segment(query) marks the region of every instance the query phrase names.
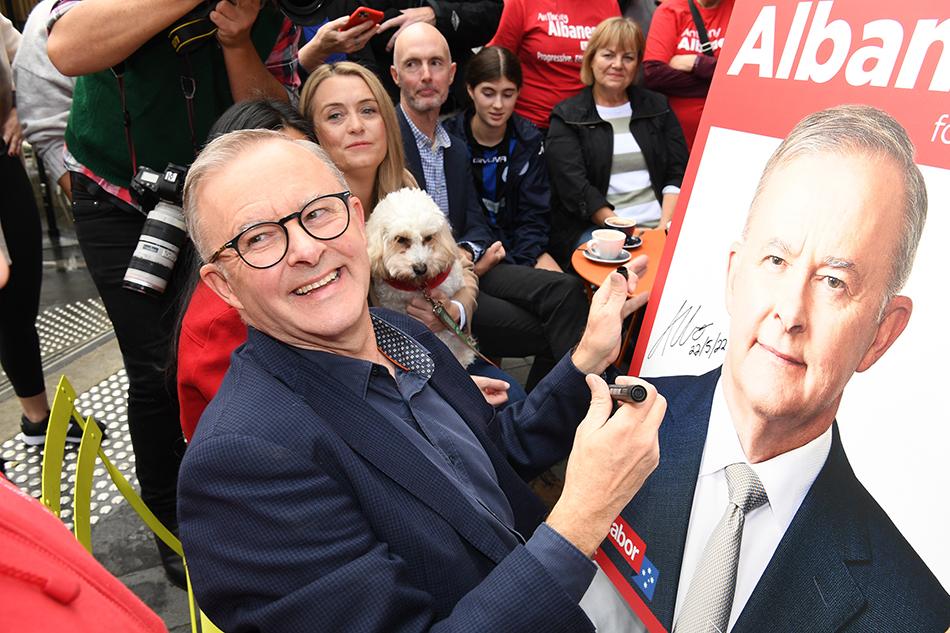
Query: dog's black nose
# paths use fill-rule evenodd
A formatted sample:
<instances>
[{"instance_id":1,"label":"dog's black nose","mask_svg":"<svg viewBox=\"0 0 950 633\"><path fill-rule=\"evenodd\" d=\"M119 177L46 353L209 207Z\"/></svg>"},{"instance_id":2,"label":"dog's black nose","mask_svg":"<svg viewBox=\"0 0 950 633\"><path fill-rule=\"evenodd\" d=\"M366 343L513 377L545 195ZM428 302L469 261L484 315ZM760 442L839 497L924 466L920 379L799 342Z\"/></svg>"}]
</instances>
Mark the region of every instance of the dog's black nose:
<instances>
[{"instance_id":1,"label":"dog's black nose","mask_svg":"<svg viewBox=\"0 0 950 633\"><path fill-rule=\"evenodd\" d=\"M422 276L426 274L427 270L427 264L423 263L419 263L412 266L413 272L418 276Z\"/></svg>"}]
</instances>

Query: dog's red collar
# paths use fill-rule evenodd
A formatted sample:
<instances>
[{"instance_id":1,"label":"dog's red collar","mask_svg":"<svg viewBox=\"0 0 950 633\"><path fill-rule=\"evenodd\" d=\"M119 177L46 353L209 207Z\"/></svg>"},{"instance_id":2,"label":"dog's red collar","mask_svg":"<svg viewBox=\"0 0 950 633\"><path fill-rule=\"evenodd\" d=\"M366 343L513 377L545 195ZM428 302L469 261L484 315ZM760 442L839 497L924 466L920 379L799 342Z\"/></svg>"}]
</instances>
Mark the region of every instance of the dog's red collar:
<instances>
[{"instance_id":1,"label":"dog's red collar","mask_svg":"<svg viewBox=\"0 0 950 633\"><path fill-rule=\"evenodd\" d=\"M395 289L409 292L418 291L424 287L430 289L435 288L442 284L448 277L450 270L447 270L433 278L417 284L391 279L385 279L386 283Z\"/></svg>"}]
</instances>

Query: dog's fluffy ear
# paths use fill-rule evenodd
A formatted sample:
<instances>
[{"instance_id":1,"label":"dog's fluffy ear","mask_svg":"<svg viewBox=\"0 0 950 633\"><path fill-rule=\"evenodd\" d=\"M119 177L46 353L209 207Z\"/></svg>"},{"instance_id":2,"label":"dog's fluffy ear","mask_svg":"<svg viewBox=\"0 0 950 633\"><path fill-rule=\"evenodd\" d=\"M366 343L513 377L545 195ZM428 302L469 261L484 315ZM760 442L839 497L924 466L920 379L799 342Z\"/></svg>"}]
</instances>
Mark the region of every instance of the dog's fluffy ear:
<instances>
[{"instance_id":1,"label":"dog's fluffy ear","mask_svg":"<svg viewBox=\"0 0 950 633\"><path fill-rule=\"evenodd\" d=\"M381 222L373 221L374 213L366 223L367 243L367 249L371 270L371 277L378 278L387 278L387 273L385 263L385 241L388 237L387 233L383 230Z\"/></svg>"},{"instance_id":2,"label":"dog's fluffy ear","mask_svg":"<svg viewBox=\"0 0 950 633\"><path fill-rule=\"evenodd\" d=\"M438 252L437 257L453 265L460 255L458 246L455 241L450 227L447 221L443 221L442 225L439 230L436 236L436 244L435 248Z\"/></svg>"}]
</instances>

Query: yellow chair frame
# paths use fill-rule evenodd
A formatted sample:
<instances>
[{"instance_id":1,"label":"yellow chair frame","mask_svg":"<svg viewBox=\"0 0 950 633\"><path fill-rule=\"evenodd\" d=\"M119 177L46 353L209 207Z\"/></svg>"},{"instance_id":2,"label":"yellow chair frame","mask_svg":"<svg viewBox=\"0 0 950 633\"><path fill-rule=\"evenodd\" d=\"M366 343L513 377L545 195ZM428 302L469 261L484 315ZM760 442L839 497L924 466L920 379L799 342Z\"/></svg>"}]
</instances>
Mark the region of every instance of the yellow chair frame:
<instances>
[{"instance_id":1,"label":"yellow chair frame","mask_svg":"<svg viewBox=\"0 0 950 633\"><path fill-rule=\"evenodd\" d=\"M94 471L97 455L106 468L117 488L150 529L176 553L183 556L180 540L159 521L143 501L126 478L107 457L101 445L103 434L91 415L85 420L75 405L77 395L64 375L58 385L50 414L42 462L42 481L41 502L59 518L61 511L60 497L67 430L71 421L75 421L83 431L78 451L73 498L73 514L74 532L78 541L91 553L91 497ZM196 605L189 577L188 582L189 607L193 633L221 633L218 629Z\"/></svg>"}]
</instances>

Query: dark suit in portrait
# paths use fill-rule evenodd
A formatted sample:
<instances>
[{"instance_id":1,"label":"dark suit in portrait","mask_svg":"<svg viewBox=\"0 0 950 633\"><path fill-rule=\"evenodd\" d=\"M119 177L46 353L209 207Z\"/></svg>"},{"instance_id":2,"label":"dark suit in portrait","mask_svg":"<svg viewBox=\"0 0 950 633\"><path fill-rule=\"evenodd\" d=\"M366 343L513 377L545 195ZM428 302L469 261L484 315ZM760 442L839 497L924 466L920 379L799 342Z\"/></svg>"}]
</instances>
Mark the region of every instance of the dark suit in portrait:
<instances>
[{"instance_id":1,"label":"dark suit in portrait","mask_svg":"<svg viewBox=\"0 0 950 633\"><path fill-rule=\"evenodd\" d=\"M848 460L835 422L830 453L735 624L732 633L758 633L764 631L857 632L907 631L943 633L950 624L950 596L881 508L855 476ZM672 377L649 379L669 404L659 432L661 463L621 515L646 544L646 555L660 573L652 600L644 600L661 624L671 632L694 492L700 468L713 398L721 368L701 376ZM621 557L611 550L608 554L621 572L632 573Z\"/></svg>"}]
</instances>

